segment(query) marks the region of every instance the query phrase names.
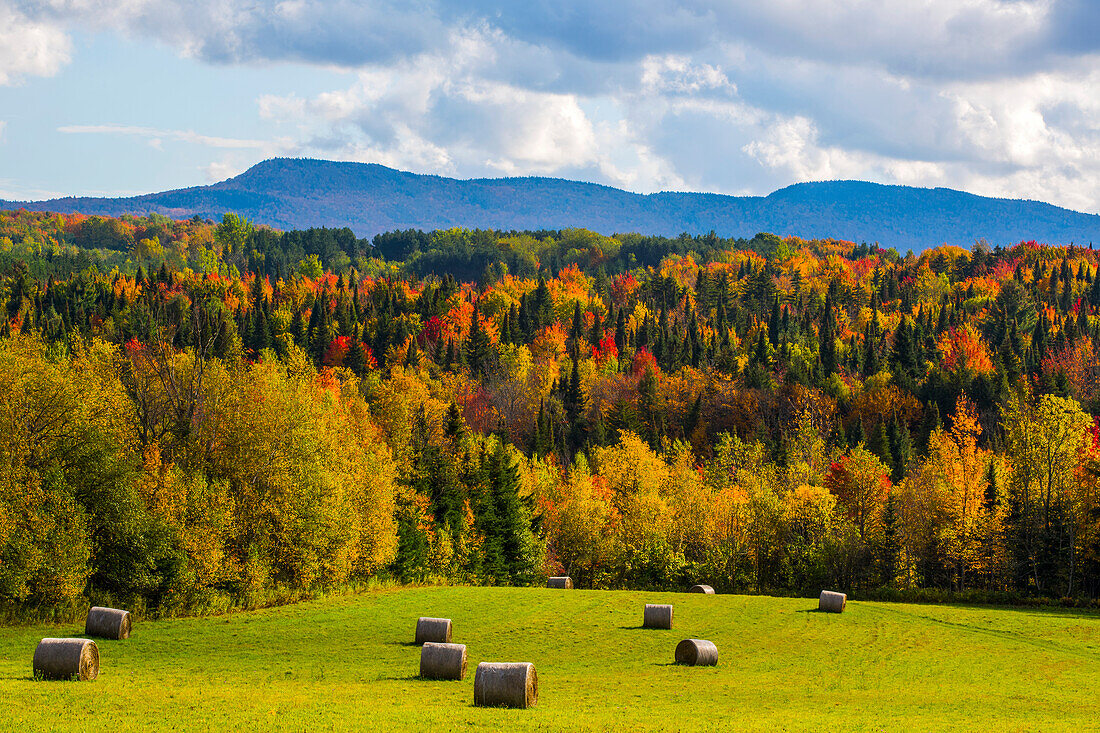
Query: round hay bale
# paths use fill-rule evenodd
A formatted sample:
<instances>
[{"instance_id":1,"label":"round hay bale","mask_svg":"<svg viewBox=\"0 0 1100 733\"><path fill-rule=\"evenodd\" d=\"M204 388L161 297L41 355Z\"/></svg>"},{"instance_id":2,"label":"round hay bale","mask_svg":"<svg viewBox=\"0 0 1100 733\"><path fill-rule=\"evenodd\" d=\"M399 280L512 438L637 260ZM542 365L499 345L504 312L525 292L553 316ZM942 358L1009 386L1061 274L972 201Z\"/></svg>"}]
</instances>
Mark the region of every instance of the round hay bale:
<instances>
[{"instance_id":1,"label":"round hay bale","mask_svg":"<svg viewBox=\"0 0 1100 733\"><path fill-rule=\"evenodd\" d=\"M698 584L691 587L689 591L691 593L715 594L714 588L708 585Z\"/></svg>"},{"instance_id":2,"label":"round hay bale","mask_svg":"<svg viewBox=\"0 0 1100 733\"><path fill-rule=\"evenodd\" d=\"M33 670L35 678L51 680L93 680L99 675L99 656L98 649L94 641L88 639L70 638L44 638L39 642L33 657Z\"/></svg>"},{"instance_id":3,"label":"round hay bale","mask_svg":"<svg viewBox=\"0 0 1100 733\"><path fill-rule=\"evenodd\" d=\"M840 613L845 610L846 602L846 594L842 593L823 590L819 597L819 611L836 613Z\"/></svg>"},{"instance_id":4,"label":"round hay bale","mask_svg":"<svg viewBox=\"0 0 1100 733\"><path fill-rule=\"evenodd\" d=\"M537 673L532 663L483 662L478 665L475 673L474 694L474 705L479 706L498 706L518 708L532 707L537 703L538 693Z\"/></svg>"},{"instance_id":5,"label":"round hay bale","mask_svg":"<svg viewBox=\"0 0 1100 733\"><path fill-rule=\"evenodd\" d=\"M85 631L86 635L116 640L129 639L131 630L131 615L128 611L117 609L101 607L92 607L87 615Z\"/></svg>"},{"instance_id":6,"label":"round hay bale","mask_svg":"<svg viewBox=\"0 0 1100 733\"><path fill-rule=\"evenodd\" d=\"M460 644L426 642L422 647L420 659L420 677L427 679L442 680L463 680L467 669L467 662L466 645Z\"/></svg>"},{"instance_id":7,"label":"round hay bale","mask_svg":"<svg viewBox=\"0 0 1100 733\"><path fill-rule=\"evenodd\" d=\"M415 640L415 644L423 644L427 642L444 643L450 643L452 635L452 623L450 619L426 617L420 617L417 622Z\"/></svg>"},{"instance_id":8,"label":"round hay bale","mask_svg":"<svg viewBox=\"0 0 1100 733\"><path fill-rule=\"evenodd\" d=\"M548 578L547 588L570 589L573 589L573 582L569 576L556 576Z\"/></svg>"},{"instance_id":9,"label":"round hay bale","mask_svg":"<svg viewBox=\"0 0 1100 733\"><path fill-rule=\"evenodd\" d=\"M718 651L716 645L710 641L698 639L685 639L678 644L675 650L675 663L693 666L715 666L718 662Z\"/></svg>"},{"instance_id":10,"label":"round hay bale","mask_svg":"<svg viewBox=\"0 0 1100 733\"><path fill-rule=\"evenodd\" d=\"M643 628L664 629L671 629L673 620L673 605L646 604L644 609L643 624Z\"/></svg>"}]
</instances>

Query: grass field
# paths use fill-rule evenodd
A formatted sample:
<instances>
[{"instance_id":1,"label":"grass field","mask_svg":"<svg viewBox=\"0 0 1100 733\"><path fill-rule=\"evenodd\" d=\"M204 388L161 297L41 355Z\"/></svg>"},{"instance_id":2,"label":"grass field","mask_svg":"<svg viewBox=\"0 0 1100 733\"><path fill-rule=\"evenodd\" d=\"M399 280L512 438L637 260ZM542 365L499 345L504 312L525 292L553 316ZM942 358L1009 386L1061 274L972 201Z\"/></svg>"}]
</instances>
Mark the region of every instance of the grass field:
<instances>
[{"instance_id":1,"label":"grass field","mask_svg":"<svg viewBox=\"0 0 1100 733\"><path fill-rule=\"evenodd\" d=\"M168 620L136 624L130 641L99 641L102 673L94 682L41 682L31 679L31 658L39 637L82 635L82 625L0 628L0 730L219 730L469 730L475 728L518 730L662 729L835 730L1086 730L1100 726L1100 615L1073 612L851 602L843 615L816 613L816 600L737 596L499 588L412 588L379 591L221 617ZM473 708L473 670L479 661L531 661L539 675L539 705L530 711ZM452 617L455 642L468 644L470 669L462 683L417 680L419 649L410 643L419 615ZM720 649L719 667L687 668L671 664L676 642L691 637L711 639ZM644 602L675 603L673 631L639 629Z\"/></svg>"}]
</instances>

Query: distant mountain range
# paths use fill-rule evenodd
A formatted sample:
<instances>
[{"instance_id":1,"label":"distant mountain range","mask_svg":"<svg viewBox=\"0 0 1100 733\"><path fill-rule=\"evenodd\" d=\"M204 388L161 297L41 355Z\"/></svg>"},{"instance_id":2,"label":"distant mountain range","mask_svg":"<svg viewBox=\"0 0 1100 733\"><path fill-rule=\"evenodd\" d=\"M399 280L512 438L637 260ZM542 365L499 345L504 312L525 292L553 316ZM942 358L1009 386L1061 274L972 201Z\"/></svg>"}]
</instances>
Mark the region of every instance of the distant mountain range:
<instances>
[{"instance_id":1,"label":"distant mountain range","mask_svg":"<svg viewBox=\"0 0 1100 733\"><path fill-rule=\"evenodd\" d=\"M283 229L349 226L360 237L397 229L482 228L527 230L581 227L607 234L632 231L673 236L682 232L750 237L764 231L786 236L831 237L917 251L944 243L969 247L979 238L1006 245L1029 239L1052 244L1100 242L1100 217L1034 201L988 198L944 188L929 189L854 181L799 183L759 198L700 193L661 193L641 195L597 184L538 177L463 180L404 172L374 164L279 158L261 162L238 176L216 184L123 198L74 197L32 202L0 202L0 208L109 215L159 213L175 218L218 218L232 211L255 222Z\"/></svg>"}]
</instances>

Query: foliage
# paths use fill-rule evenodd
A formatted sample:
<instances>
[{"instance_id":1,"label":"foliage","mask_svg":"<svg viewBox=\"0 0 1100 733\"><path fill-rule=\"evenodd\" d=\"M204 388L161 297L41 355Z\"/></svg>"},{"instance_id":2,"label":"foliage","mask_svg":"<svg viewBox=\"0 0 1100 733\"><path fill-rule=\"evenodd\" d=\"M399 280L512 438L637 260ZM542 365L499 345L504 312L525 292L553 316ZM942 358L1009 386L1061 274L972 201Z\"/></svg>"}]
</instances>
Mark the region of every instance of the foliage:
<instances>
[{"instance_id":1,"label":"foliage","mask_svg":"<svg viewBox=\"0 0 1100 733\"><path fill-rule=\"evenodd\" d=\"M407 581L537 585L545 574L567 572L586 587L672 588L697 578L724 590L941 589L1055 597L1100 595L1099 459L1087 436L1098 404L1099 256L1081 247L935 248L917 257L832 239L606 236L580 229L522 232L458 229L392 232L369 242L335 229L277 232L228 214L220 221L44 215L22 211L0 216L10 256L0 282L0 402L4 440L0 476L0 600L29 607L98 597L131 598L161 611L222 605L387 576Z\"/></svg>"}]
</instances>

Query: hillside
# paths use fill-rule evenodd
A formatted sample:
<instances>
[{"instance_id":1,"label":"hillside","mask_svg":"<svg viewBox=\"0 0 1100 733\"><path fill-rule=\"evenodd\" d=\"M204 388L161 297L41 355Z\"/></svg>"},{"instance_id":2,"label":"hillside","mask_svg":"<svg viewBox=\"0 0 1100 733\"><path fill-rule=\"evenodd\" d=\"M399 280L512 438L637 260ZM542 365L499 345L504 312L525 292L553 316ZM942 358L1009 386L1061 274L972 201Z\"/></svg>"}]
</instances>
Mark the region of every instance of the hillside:
<instances>
[{"instance_id":1,"label":"hillside","mask_svg":"<svg viewBox=\"0 0 1100 733\"><path fill-rule=\"evenodd\" d=\"M397 171L380 165L297 159L273 159L257 164L239 176L215 184L126 198L66 198L34 202L0 201L0 209L24 207L31 210L112 215L158 213L175 218L198 216L217 219L227 211L281 229L348 226L361 237L398 229L437 229L455 226L509 230L581 227L607 234L632 231L673 236L683 233L749 237L764 230L785 236L831 237L917 251L944 243L969 247L979 237L1004 246L1027 239L1056 244L1100 242L1100 216L1076 212L1039 202L986 198L949 189L927 189L852 181L795 184L764 197L739 197L699 193L636 194L601 185L550 178L455 179Z\"/></svg>"},{"instance_id":2,"label":"hillside","mask_svg":"<svg viewBox=\"0 0 1100 733\"><path fill-rule=\"evenodd\" d=\"M1088 693L1100 658L1093 642L1100 620L1090 613L852 602L842 615L815 613L817 599L499 588L425 587L326 599L283 608L204 619L138 622L129 641L99 641L101 672L92 682L44 683L30 679L31 656L40 637L81 634L78 624L0 629L0 727L24 731L68 729L154 730L659 730L1026 730L1090 728L1100 712L1100 703ZM539 680L539 703L528 711L472 707L475 668L480 661L531 661ZM442 682L417 679L420 649L410 643L420 614L452 618L455 643L467 644L468 672L463 681ZM713 640L719 649L718 667L680 667L671 663L676 642L691 637ZM673 630L638 629L646 602L675 604Z\"/></svg>"}]
</instances>

